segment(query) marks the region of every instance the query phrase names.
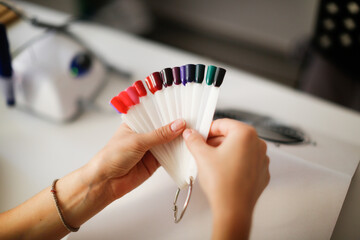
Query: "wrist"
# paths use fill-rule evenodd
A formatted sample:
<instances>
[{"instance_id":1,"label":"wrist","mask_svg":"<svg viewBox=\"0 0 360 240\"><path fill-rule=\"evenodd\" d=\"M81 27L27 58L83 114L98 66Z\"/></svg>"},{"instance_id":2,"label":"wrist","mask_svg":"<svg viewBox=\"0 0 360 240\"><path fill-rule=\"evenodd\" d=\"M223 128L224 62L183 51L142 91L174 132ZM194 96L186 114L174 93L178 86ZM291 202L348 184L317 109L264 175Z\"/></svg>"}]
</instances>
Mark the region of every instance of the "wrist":
<instances>
[{"instance_id":1,"label":"wrist","mask_svg":"<svg viewBox=\"0 0 360 240\"><path fill-rule=\"evenodd\" d=\"M89 197L91 197L100 202L105 206L116 200L113 196L112 192L109 188L109 184L110 180L104 173L101 168L100 164L101 160L100 161L94 160L96 161L91 161L81 168L80 169L83 183L87 186L88 190Z\"/></svg>"},{"instance_id":2,"label":"wrist","mask_svg":"<svg viewBox=\"0 0 360 240\"><path fill-rule=\"evenodd\" d=\"M253 211L254 208L250 205L239 202L232 204L228 202L224 202L222 203L211 207L212 209L213 214L214 218L222 219L224 221L229 221L236 220L236 218L251 218Z\"/></svg>"},{"instance_id":3,"label":"wrist","mask_svg":"<svg viewBox=\"0 0 360 240\"><path fill-rule=\"evenodd\" d=\"M221 212L225 213L231 209L231 212L252 212L254 208L255 205L250 197L246 194L238 192L238 194L234 194L234 192L229 193L222 191L211 198L210 203L213 212Z\"/></svg>"},{"instance_id":4,"label":"wrist","mask_svg":"<svg viewBox=\"0 0 360 240\"><path fill-rule=\"evenodd\" d=\"M213 239L222 239L220 240L227 239L248 239L250 231L251 226L253 209L245 206L246 205L238 205L234 206L228 205L229 206L218 207L213 210Z\"/></svg>"},{"instance_id":5,"label":"wrist","mask_svg":"<svg viewBox=\"0 0 360 240\"><path fill-rule=\"evenodd\" d=\"M85 222L112 202L111 194L107 194L106 181L98 177L95 166L91 164L86 164L86 165L64 177L59 180L56 185L56 191L60 207L63 213L65 221L72 227L80 227Z\"/></svg>"}]
</instances>

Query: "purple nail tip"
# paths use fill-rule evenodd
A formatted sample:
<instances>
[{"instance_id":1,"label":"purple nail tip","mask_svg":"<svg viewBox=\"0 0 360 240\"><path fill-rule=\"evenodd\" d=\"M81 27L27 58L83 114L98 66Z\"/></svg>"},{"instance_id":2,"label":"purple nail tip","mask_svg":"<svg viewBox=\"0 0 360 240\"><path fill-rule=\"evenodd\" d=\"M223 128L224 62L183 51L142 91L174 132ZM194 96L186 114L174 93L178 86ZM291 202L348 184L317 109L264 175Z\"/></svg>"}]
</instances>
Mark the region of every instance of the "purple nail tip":
<instances>
[{"instance_id":1,"label":"purple nail tip","mask_svg":"<svg viewBox=\"0 0 360 240\"><path fill-rule=\"evenodd\" d=\"M174 82L175 85L180 85L181 83L180 73L180 69L179 67L176 67L172 68L172 70Z\"/></svg>"},{"instance_id":2,"label":"purple nail tip","mask_svg":"<svg viewBox=\"0 0 360 240\"><path fill-rule=\"evenodd\" d=\"M123 114L110 102L109 103L119 114Z\"/></svg>"},{"instance_id":3,"label":"purple nail tip","mask_svg":"<svg viewBox=\"0 0 360 240\"><path fill-rule=\"evenodd\" d=\"M187 82L186 79L186 65L184 65L180 67L180 78L183 85L185 86Z\"/></svg>"}]
</instances>

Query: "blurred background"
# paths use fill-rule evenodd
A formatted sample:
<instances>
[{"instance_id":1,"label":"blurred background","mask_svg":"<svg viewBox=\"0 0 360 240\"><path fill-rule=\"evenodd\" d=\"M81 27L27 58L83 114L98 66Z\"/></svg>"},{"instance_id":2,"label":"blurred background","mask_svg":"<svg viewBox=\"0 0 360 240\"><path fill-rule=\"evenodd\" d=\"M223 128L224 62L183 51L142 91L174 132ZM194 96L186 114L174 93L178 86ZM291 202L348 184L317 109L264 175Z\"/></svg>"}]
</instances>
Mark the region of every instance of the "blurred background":
<instances>
[{"instance_id":1,"label":"blurred background","mask_svg":"<svg viewBox=\"0 0 360 240\"><path fill-rule=\"evenodd\" d=\"M102 1L87 0L28 0L31 2L65 12L80 18L95 22L136 34L144 38L159 42L237 67L279 83L314 95L351 109L360 111L360 77L358 65L360 61L360 25L359 0L301 0L224 0L220 1L196 0L109 0Z\"/></svg>"}]
</instances>

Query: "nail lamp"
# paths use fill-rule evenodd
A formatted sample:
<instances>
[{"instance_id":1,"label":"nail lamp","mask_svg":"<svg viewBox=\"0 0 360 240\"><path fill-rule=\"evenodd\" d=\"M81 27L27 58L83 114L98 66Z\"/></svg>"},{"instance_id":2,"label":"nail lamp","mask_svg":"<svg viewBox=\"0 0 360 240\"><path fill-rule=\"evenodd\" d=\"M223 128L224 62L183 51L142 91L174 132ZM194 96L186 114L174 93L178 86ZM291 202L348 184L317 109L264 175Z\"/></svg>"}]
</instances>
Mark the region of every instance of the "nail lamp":
<instances>
[{"instance_id":1,"label":"nail lamp","mask_svg":"<svg viewBox=\"0 0 360 240\"><path fill-rule=\"evenodd\" d=\"M80 112L80 102L90 101L103 83L106 73L104 65L94 56L88 54L82 46L74 41L59 33L51 32L47 32L39 39L26 48L17 55L13 61L14 80L14 85L16 104L25 108L36 115L55 121L62 122L74 119Z\"/></svg>"}]
</instances>

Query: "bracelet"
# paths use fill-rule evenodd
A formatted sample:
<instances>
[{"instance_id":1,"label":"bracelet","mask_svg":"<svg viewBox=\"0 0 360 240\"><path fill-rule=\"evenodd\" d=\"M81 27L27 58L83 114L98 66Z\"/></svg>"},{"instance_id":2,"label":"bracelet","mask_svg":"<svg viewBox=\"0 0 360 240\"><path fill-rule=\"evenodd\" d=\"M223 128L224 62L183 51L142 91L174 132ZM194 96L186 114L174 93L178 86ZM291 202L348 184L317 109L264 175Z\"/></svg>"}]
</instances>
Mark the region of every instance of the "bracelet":
<instances>
[{"instance_id":1,"label":"bracelet","mask_svg":"<svg viewBox=\"0 0 360 240\"><path fill-rule=\"evenodd\" d=\"M81 227L75 228L67 224L64 219L62 212L59 205L58 199L57 199L55 187L57 182L60 179L55 179L52 184L52 187L50 191L52 193L54 201L55 201L55 206L56 204L57 211L61 220L63 224L66 228L68 230L71 232L77 232L80 228Z\"/></svg>"}]
</instances>

